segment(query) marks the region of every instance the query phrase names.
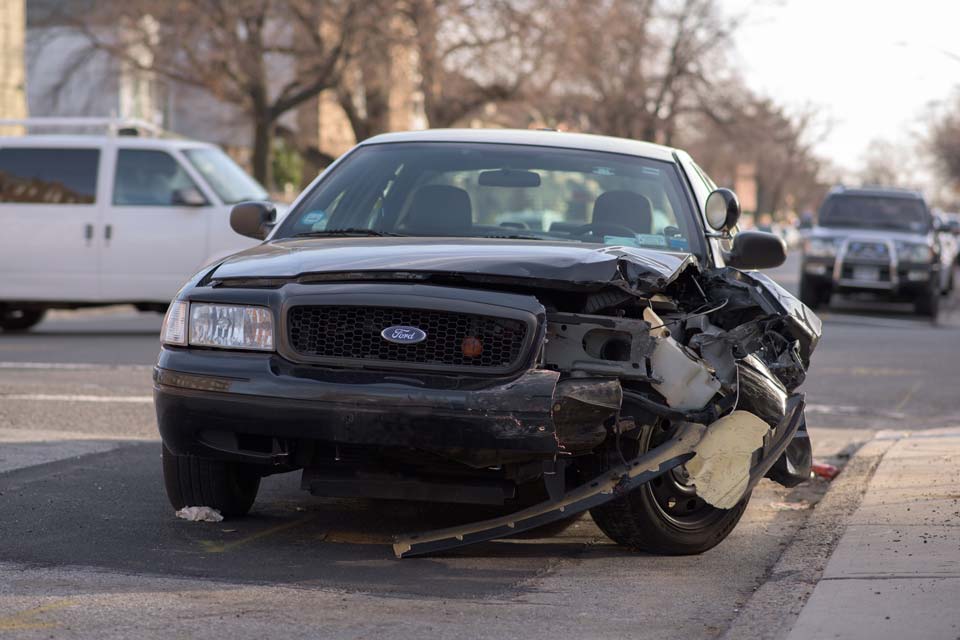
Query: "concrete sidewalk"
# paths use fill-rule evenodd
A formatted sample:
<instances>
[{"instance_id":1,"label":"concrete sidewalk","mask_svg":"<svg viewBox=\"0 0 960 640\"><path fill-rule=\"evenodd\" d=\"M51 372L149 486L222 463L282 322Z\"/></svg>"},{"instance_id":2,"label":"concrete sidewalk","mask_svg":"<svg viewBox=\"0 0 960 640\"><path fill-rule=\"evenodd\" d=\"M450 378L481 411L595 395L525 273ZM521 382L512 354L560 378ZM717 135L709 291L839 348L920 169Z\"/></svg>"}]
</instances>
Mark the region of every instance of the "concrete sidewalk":
<instances>
[{"instance_id":1,"label":"concrete sidewalk","mask_svg":"<svg viewBox=\"0 0 960 640\"><path fill-rule=\"evenodd\" d=\"M884 456L868 486L862 502L850 520L817 585L788 636L789 640L807 640L823 638L929 638L960 639L960 429L878 434L877 439L896 440Z\"/></svg>"}]
</instances>

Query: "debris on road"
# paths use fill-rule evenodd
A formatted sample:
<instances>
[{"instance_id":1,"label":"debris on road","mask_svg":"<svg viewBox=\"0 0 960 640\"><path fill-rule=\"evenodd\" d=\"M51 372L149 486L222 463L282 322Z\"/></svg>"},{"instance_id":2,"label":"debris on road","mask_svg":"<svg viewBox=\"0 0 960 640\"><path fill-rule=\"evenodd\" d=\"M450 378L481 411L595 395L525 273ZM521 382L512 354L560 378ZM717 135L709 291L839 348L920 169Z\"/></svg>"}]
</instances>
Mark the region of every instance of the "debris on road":
<instances>
[{"instance_id":1,"label":"debris on road","mask_svg":"<svg viewBox=\"0 0 960 640\"><path fill-rule=\"evenodd\" d=\"M221 522L224 518L218 510L205 506L188 506L176 511L176 516L181 519L196 522Z\"/></svg>"},{"instance_id":2,"label":"debris on road","mask_svg":"<svg viewBox=\"0 0 960 640\"><path fill-rule=\"evenodd\" d=\"M779 501L771 502L768 506L775 511L797 511L810 509L813 505L807 499L795 502Z\"/></svg>"},{"instance_id":3,"label":"debris on road","mask_svg":"<svg viewBox=\"0 0 960 640\"><path fill-rule=\"evenodd\" d=\"M827 480L833 480L840 472L840 468L831 464L819 462L814 462L811 466L811 470L814 475Z\"/></svg>"}]
</instances>

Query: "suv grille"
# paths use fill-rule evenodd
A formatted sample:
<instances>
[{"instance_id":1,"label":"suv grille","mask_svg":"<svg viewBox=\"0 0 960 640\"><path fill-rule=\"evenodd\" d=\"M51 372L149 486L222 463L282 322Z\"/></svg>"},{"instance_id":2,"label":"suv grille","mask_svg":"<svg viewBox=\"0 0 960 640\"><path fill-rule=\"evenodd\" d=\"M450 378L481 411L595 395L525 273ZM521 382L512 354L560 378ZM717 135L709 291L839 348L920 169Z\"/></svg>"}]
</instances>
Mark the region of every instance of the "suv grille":
<instances>
[{"instance_id":1,"label":"suv grille","mask_svg":"<svg viewBox=\"0 0 960 640\"><path fill-rule=\"evenodd\" d=\"M430 365L464 369L505 369L516 365L524 345L528 329L527 323L519 320L445 311L399 308L352 306L297 306L290 309L287 321L288 340L293 351L300 355L312 358L342 359ZM394 344L383 339L380 334L385 328L396 325L415 326L426 333L426 339L416 344ZM464 340L470 337L478 338L483 351L474 357L464 356Z\"/></svg>"}]
</instances>

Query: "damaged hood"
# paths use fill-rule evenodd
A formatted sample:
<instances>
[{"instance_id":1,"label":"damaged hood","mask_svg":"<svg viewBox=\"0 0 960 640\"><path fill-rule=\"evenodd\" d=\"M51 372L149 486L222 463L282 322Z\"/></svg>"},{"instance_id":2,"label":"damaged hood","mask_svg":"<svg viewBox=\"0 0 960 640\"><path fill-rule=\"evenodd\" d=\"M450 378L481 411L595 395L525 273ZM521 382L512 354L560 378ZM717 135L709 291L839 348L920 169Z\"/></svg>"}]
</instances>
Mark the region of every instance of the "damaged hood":
<instances>
[{"instance_id":1,"label":"damaged hood","mask_svg":"<svg viewBox=\"0 0 960 640\"><path fill-rule=\"evenodd\" d=\"M230 257L220 264L210 276L217 280L242 279L267 279L290 280L309 275L366 272L438 273L465 276L486 276L560 281L568 283L597 284L623 280L655 291L666 286L688 267L698 263L692 254L660 251L633 247L607 246L587 243L457 238L351 238L288 239L268 242Z\"/></svg>"}]
</instances>

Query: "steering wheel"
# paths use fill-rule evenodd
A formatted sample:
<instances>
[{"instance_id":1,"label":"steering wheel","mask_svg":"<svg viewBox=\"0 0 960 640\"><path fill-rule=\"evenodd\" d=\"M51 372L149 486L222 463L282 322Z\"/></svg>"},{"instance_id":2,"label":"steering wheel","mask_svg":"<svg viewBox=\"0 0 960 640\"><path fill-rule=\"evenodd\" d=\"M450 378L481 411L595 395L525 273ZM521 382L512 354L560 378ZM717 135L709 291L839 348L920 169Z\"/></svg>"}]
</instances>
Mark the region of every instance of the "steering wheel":
<instances>
[{"instance_id":1,"label":"steering wheel","mask_svg":"<svg viewBox=\"0 0 960 640\"><path fill-rule=\"evenodd\" d=\"M606 235L618 235L632 237L636 236L637 232L624 225L613 223L598 223L594 222L583 225L570 231L570 236L576 238L592 235L596 237L601 237L603 231L612 231L616 233Z\"/></svg>"}]
</instances>

